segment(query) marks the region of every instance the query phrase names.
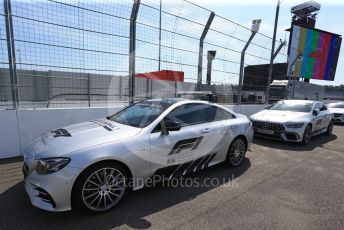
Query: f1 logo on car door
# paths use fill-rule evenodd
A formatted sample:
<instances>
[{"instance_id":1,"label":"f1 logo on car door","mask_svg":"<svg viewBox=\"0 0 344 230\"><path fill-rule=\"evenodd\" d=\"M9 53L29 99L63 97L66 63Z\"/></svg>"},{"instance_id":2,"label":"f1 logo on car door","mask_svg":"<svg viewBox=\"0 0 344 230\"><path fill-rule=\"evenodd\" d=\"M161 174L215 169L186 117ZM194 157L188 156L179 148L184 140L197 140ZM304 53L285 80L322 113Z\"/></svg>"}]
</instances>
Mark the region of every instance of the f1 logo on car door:
<instances>
[{"instance_id":1,"label":"f1 logo on car door","mask_svg":"<svg viewBox=\"0 0 344 230\"><path fill-rule=\"evenodd\" d=\"M185 150L193 150L197 149L199 145L203 138L203 136L198 136L200 137L186 139L178 141L173 147L169 154L169 155L178 154L182 151Z\"/></svg>"}]
</instances>

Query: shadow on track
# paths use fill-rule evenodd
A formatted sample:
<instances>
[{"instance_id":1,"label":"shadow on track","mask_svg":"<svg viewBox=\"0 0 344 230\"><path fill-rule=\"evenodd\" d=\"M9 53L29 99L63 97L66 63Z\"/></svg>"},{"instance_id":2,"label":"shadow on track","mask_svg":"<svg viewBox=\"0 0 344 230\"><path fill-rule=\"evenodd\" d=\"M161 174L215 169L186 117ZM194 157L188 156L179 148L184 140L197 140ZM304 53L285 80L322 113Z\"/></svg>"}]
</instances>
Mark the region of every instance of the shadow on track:
<instances>
[{"instance_id":1,"label":"shadow on track","mask_svg":"<svg viewBox=\"0 0 344 230\"><path fill-rule=\"evenodd\" d=\"M223 164L218 165L192 175L186 178L197 178L200 184L204 185L207 178L214 179L219 182L216 186L198 186L188 187L184 186L172 187L160 185L150 188L144 188L140 190L131 192L122 200L114 210L101 215L80 213L76 211L57 213L52 213L41 210L32 206L24 191L24 186L23 182L18 183L0 195L0 225L2 229L16 229L20 228L31 229L35 229L42 227L52 229L108 229L123 225L138 229L146 229L151 227L151 223L143 218L147 216L178 204L182 202L194 199L201 194L205 193L210 190L227 183L239 177L243 174L251 167L251 163L249 159L245 158L243 164L237 168L230 168Z\"/></svg>"},{"instance_id":2,"label":"shadow on track","mask_svg":"<svg viewBox=\"0 0 344 230\"><path fill-rule=\"evenodd\" d=\"M337 135L333 134L329 136L323 135L318 135L312 138L311 142L306 146L301 143L297 143L281 141L277 140L267 139L259 137L255 137L253 143L258 145L275 149L285 150L292 151L311 151L318 147L322 147L326 144L337 139Z\"/></svg>"}]
</instances>

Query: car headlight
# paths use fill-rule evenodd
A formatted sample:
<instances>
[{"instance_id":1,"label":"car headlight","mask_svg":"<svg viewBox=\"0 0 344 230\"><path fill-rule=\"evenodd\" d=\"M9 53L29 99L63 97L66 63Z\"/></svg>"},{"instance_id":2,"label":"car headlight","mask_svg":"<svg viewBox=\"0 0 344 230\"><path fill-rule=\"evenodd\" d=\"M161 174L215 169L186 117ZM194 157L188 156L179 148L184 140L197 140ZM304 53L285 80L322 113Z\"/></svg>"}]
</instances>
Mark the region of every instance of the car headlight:
<instances>
[{"instance_id":1,"label":"car headlight","mask_svg":"<svg viewBox=\"0 0 344 230\"><path fill-rule=\"evenodd\" d=\"M285 126L288 128L299 128L303 127L304 123L300 122L288 122L290 123L286 123Z\"/></svg>"},{"instance_id":2,"label":"car headlight","mask_svg":"<svg viewBox=\"0 0 344 230\"><path fill-rule=\"evenodd\" d=\"M56 157L58 158L47 158L39 159L36 168L36 172L40 174L48 174L56 172L60 170L66 166L70 161L70 158L60 157Z\"/></svg>"}]
</instances>

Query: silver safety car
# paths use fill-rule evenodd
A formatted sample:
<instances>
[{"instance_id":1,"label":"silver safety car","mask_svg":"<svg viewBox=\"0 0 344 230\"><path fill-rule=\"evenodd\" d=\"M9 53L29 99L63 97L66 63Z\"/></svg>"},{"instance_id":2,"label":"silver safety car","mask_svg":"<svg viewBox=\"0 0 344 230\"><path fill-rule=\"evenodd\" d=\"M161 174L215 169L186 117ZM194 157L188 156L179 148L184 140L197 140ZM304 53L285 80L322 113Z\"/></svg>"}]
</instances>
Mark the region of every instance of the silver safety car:
<instances>
[{"instance_id":1,"label":"silver safety car","mask_svg":"<svg viewBox=\"0 0 344 230\"><path fill-rule=\"evenodd\" d=\"M331 103L327 105L329 111L333 113L334 115L334 121L335 123L339 123L344 124L344 102L338 102L336 103Z\"/></svg>"},{"instance_id":2,"label":"silver safety car","mask_svg":"<svg viewBox=\"0 0 344 230\"><path fill-rule=\"evenodd\" d=\"M124 196L129 189L137 190L146 185L150 178L165 180L176 178L204 169L221 162L226 162L231 166L236 167L241 164L253 138L253 129L249 119L222 106L206 102L171 98L173 99L158 99L143 101L130 106L109 117L73 125L51 131L35 139L25 148L23 172L25 179L25 187L32 204L37 207L50 211L64 211L69 210L73 207L96 212L105 212L113 208Z\"/></svg>"},{"instance_id":3,"label":"silver safety car","mask_svg":"<svg viewBox=\"0 0 344 230\"><path fill-rule=\"evenodd\" d=\"M310 143L312 136L324 133L331 134L333 130L334 118L333 113L329 111L327 107L322 102L303 100L283 100L269 106L264 110L252 115L249 119L253 122L254 132L256 136L293 142L301 142L306 145Z\"/></svg>"}]
</instances>

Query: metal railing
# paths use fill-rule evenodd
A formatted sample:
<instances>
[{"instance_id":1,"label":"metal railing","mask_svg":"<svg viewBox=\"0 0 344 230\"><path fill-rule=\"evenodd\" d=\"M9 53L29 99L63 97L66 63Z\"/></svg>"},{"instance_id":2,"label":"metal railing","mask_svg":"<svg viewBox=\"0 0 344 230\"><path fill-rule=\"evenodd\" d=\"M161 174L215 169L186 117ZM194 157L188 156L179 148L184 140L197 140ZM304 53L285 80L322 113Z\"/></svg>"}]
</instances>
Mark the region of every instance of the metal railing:
<instances>
[{"instance_id":1,"label":"metal railing","mask_svg":"<svg viewBox=\"0 0 344 230\"><path fill-rule=\"evenodd\" d=\"M234 93L232 87L238 85L240 68L240 55L251 33L250 29L218 15L211 11L194 3L184 0L165 1L149 0L86 1L68 0L43 0L39 1L21 0L4 0L0 6L0 109L33 108L46 107L41 102L62 94L72 103L53 103L57 107L93 107L94 95L118 95L118 103L130 103L141 98L163 97L181 89L186 90L198 90L203 87L227 96ZM245 68L252 66L263 70L270 61L272 38L258 32L246 52ZM184 73L184 83L172 82L163 82L137 78L135 74L159 71L162 70L180 71ZM264 91L267 84L262 83L257 80L267 77L262 74L245 72L244 77L252 75L257 81L244 82L243 87ZM212 70L210 86L206 85L207 54L208 50L216 50L216 56L212 63ZM274 63L286 63L287 57L284 50L276 58ZM80 94L90 95L91 104L77 100ZM111 99L104 97L104 104Z\"/></svg>"}]
</instances>

